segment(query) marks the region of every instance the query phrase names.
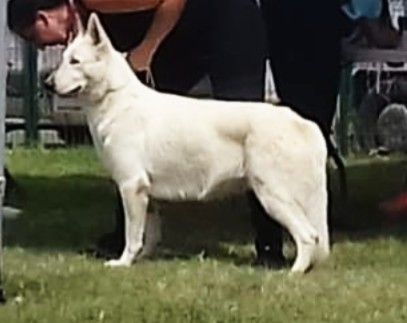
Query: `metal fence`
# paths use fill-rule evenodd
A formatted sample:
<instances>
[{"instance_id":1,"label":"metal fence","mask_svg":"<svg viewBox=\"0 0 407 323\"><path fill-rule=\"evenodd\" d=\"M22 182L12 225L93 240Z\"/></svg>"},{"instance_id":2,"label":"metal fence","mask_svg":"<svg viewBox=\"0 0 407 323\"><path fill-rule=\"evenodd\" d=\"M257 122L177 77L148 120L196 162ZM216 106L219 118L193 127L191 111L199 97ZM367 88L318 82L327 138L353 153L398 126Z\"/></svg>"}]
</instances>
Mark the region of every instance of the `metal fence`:
<instances>
[{"instance_id":1,"label":"metal fence","mask_svg":"<svg viewBox=\"0 0 407 323\"><path fill-rule=\"evenodd\" d=\"M342 118L338 128L342 128L339 140L346 153L361 154L370 154L396 152L407 152L407 63L392 64L386 63L358 63L351 66L352 72L346 75L350 79L344 80L349 86L345 89L347 102L345 102L347 118Z\"/></svg>"},{"instance_id":2,"label":"metal fence","mask_svg":"<svg viewBox=\"0 0 407 323\"><path fill-rule=\"evenodd\" d=\"M61 58L62 47L48 48L44 51L39 51L12 34L6 34L7 44L7 116L6 120L7 144L13 146L24 143L30 145L34 145L39 143L47 145L57 145L66 144L73 145L90 143L90 138L86 127L86 123L81 104L77 99L64 99L46 92L43 88L41 81L45 75L57 65Z\"/></svg>"}]
</instances>

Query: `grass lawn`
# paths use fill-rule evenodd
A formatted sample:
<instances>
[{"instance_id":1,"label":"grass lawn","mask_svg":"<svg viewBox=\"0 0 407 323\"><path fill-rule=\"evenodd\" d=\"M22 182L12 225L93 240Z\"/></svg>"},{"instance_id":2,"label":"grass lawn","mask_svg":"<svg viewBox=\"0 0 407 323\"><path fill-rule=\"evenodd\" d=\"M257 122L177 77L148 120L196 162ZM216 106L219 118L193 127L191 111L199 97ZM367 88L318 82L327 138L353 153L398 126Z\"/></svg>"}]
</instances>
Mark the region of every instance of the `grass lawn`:
<instances>
[{"instance_id":1,"label":"grass lawn","mask_svg":"<svg viewBox=\"0 0 407 323\"><path fill-rule=\"evenodd\" d=\"M104 269L101 260L82 255L79 251L93 244L99 235L112 229L115 196L111 184L91 148L66 150L18 150L8 155L8 164L22 191L20 199L25 212L19 219L5 221L5 287L9 303L0 307L0 322L48 322L52 323L71 322L271 322L407 322L407 222L393 223L377 211L378 202L401 191L404 186L407 162L400 158L385 162L361 160L349 162L349 204L342 206L337 193L337 181L332 170L334 247L330 260L323 266L304 276L288 276L288 270L276 271L252 267L253 249L251 241L251 230L247 206L238 198L221 204L197 205L191 203L164 207L164 239L162 247L155 259L142 261L127 269Z\"/></svg>"}]
</instances>

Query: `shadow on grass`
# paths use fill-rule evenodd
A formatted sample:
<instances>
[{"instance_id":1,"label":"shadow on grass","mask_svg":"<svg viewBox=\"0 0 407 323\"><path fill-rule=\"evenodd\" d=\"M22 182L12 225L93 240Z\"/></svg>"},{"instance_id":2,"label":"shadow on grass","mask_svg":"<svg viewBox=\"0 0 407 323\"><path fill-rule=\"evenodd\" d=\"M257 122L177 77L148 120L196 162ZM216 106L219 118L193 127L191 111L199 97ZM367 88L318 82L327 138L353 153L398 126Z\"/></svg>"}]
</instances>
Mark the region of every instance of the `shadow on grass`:
<instances>
[{"instance_id":1,"label":"shadow on grass","mask_svg":"<svg viewBox=\"0 0 407 323\"><path fill-rule=\"evenodd\" d=\"M37 251L65 251L78 252L94 244L100 235L114 229L115 194L112 183L104 177L77 175L57 177L33 177L23 176L15 178L25 192L23 204L24 213L19 219L5 221L5 242L7 246L19 246ZM163 259L174 259L207 256L218 259L227 259L237 264L250 263L250 252L243 254L235 251L235 245L252 247L252 230L248 208L244 197L237 197L226 201L206 204L199 203L165 204L162 209L163 219L163 253L159 255ZM358 240L389 236L405 240L407 236L406 223L393 223L379 212L377 206L379 202L400 192L404 186L404 178L405 162L384 164L364 164L349 166L348 171L349 201L344 205L339 197L337 180L335 171L331 171L332 203L332 226L334 233L334 240Z\"/></svg>"},{"instance_id":2,"label":"shadow on grass","mask_svg":"<svg viewBox=\"0 0 407 323\"><path fill-rule=\"evenodd\" d=\"M110 183L106 178L76 175L74 176L64 176L55 178L49 177L30 177L22 176L16 178L21 193L18 199L24 213L17 220L9 220L5 222L5 239L6 245L55 250L64 249L76 250L97 236L100 230L105 230L112 226L111 214L114 212L112 202L114 194Z\"/></svg>"},{"instance_id":3,"label":"shadow on grass","mask_svg":"<svg viewBox=\"0 0 407 323\"><path fill-rule=\"evenodd\" d=\"M116 196L112 182L103 177L76 175L52 178L48 177L31 177L25 176L15 177L23 193L20 203L24 211L18 219L5 221L5 246L18 246L40 252L47 251L64 251L79 252L95 244L100 235L114 230L114 215L116 203ZM210 255L215 254L220 257L227 257L234 252L225 250L221 243L249 244L252 239L251 228L247 206L237 198L220 203L186 203L166 204L162 205L164 244L164 251L163 258L178 257L194 257L201 254L203 250Z\"/></svg>"}]
</instances>

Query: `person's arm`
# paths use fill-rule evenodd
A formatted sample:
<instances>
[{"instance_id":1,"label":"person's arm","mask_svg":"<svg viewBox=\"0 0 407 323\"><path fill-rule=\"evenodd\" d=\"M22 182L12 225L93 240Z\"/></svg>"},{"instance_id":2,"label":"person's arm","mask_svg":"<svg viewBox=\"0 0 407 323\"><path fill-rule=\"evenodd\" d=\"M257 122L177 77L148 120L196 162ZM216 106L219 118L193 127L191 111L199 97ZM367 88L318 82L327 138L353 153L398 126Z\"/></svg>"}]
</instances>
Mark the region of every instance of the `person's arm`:
<instances>
[{"instance_id":1,"label":"person's arm","mask_svg":"<svg viewBox=\"0 0 407 323\"><path fill-rule=\"evenodd\" d=\"M139 11L155 9L154 19L143 40L140 45L129 53L129 61L133 68L137 70L146 70L150 65L154 54L162 42L175 26L179 19L182 13L187 0L83 0L83 4L90 10L106 13L114 13Z\"/></svg>"},{"instance_id":2,"label":"person's arm","mask_svg":"<svg viewBox=\"0 0 407 323\"><path fill-rule=\"evenodd\" d=\"M89 10L98 12L103 13L120 13L129 12L140 11L157 8L162 2L165 2L165 0L81 0L81 4Z\"/></svg>"},{"instance_id":3,"label":"person's arm","mask_svg":"<svg viewBox=\"0 0 407 323\"><path fill-rule=\"evenodd\" d=\"M156 9L153 21L144 38L140 46L144 46L149 48L155 51L165 38L171 31L177 23L183 11L186 1L187 0L162 0L160 5Z\"/></svg>"}]
</instances>

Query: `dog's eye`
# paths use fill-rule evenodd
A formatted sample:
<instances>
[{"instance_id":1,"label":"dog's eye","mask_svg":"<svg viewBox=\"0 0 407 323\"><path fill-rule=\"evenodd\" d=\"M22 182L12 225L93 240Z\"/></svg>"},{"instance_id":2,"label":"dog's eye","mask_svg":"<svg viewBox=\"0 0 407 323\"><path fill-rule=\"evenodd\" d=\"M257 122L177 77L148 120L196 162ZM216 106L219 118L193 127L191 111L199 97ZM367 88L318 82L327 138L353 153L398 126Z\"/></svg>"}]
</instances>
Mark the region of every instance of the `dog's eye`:
<instances>
[{"instance_id":1,"label":"dog's eye","mask_svg":"<svg viewBox=\"0 0 407 323\"><path fill-rule=\"evenodd\" d=\"M80 61L79 60L75 58L71 58L70 63L72 65L76 65L80 63Z\"/></svg>"}]
</instances>

